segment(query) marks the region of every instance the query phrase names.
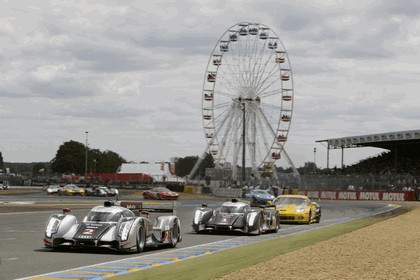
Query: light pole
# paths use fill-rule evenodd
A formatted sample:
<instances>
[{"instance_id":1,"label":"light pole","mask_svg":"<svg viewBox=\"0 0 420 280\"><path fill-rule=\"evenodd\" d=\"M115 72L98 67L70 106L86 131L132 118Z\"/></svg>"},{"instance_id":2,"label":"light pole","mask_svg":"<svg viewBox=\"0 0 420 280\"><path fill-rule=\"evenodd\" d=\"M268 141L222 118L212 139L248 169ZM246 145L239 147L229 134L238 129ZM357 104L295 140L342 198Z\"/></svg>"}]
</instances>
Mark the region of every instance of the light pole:
<instances>
[{"instance_id":1,"label":"light pole","mask_svg":"<svg viewBox=\"0 0 420 280\"><path fill-rule=\"evenodd\" d=\"M314 149L314 171L316 171L316 146Z\"/></svg>"},{"instance_id":2,"label":"light pole","mask_svg":"<svg viewBox=\"0 0 420 280\"><path fill-rule=\"evenodd\" d=\"M240 187L242 188L244 187L245 177L245 168L246 160L245 156L246 150L245 144L246 144L245 140L245 136L246 126L245 122L246 112L245 103L244 101L242 109L243 111L243 116L242 139L242 172L241 183Z\"/></svg>"},{"instance_id":3,"label":"light pole","mask_svg":"<svg viewBox=\"0 0 420 280\"><path fill-rule=\"evenodd\" d=\"M85 181L87 180L88 166L88 131L85 132L86 136L85 153Z\"/></svg>"}]
</instances>

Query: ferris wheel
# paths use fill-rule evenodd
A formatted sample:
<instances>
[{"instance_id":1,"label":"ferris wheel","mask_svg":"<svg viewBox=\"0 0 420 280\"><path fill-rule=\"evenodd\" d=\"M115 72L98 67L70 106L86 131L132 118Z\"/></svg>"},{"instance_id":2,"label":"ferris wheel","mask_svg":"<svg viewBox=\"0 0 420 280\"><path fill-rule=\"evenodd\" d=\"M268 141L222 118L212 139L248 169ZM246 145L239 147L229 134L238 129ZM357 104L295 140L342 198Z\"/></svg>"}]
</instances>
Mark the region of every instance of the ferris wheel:
<instances>
[{"instance_id":1,"label":"ferris wheel","mask_svg":"<svg viewBox=\"0 0 420 280\"><path fill-rule=\"evenodd\" d=\"M202 111L204 134L207 141L207 151L213 156L216 168L232 168L232 178L237 178L239 166L251 167L254 174L272 169L276 161L280 159L285 144L287 140L293 112L293 81L291 65L285 48L274 30L264 24L243 22L235 25L225 31L216 44L212 52L206 69L202 93Z\"/></svg>"}]
</instances>

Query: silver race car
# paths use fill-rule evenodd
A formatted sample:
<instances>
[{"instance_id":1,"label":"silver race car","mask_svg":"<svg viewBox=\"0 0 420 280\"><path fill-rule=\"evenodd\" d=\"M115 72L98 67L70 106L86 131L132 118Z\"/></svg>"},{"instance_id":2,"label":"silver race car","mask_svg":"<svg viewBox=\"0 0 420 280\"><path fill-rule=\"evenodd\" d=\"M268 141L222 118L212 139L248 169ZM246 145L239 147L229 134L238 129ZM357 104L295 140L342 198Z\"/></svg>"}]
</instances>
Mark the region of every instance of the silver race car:
<instances>
[{"instance_id":1,"label":"silver race car","mask_svg":"<svg viewBox=\"0 0 420 280\"><path fill-rule=\"evenodd\" d=\"M251 235L258 235L264 232L277 232L280 228L280 219L276 210L275 205L269 205L258 208L253 208L247 203L233 199L229 202L222 203L222 206L214 210L204 205L196 210L194 214L192 227L195 232L212 231L236 231Z\"/></svg>"},{"instance_id":2,"label":"silver race car","mask_svg":"<svg viewBox=\"0 0 420 280\"><path fill-rule=\"evenodd\" d=\"M55 214L51 215L47 223L44 240L45 247L52 248L58 248L66 246L83 248L84 247L108 248L119 251L135 252L140 253L146 247L152 246L155 247L163 245L170 247L175 247L182 239L180 232L180 222L178 217L174 215L175 204L171 204L171 209L157 208L150 208L144 207L143 203L138 201L132 202L124 201L118 202L110 201L106 201L103 206L94 206L80 224L76 217L70 214L70 209L64 208L62 214ZM152 221L148 216L153 212L172 212L172 215L159 215Z\"/></svg>"}]
</instances>

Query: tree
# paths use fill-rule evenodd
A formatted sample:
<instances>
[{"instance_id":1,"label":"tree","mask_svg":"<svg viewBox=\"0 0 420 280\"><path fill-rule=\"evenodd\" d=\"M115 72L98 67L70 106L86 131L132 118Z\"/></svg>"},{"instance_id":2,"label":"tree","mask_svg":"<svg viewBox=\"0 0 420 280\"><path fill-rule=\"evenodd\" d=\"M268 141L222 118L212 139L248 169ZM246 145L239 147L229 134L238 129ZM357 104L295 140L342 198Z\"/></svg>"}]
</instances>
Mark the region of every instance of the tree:
<instances>
[{"instance_id":1,"label":"tree","mask_svg":"<svg viewBox=\"0 0 420 280\"><path fill-rule=\"evenodd\" d=\"M65 173L84 174L85 168L85 163L86 147L81 143L72 140L61 145L58 150L55 157L51 162L51 166L50 167L53 173Z\"/></svg>"},{"instance_id":2,"label":"tree","mask_svg":"<svg viewBox=\"0 0 420 280\"><path fill-rule=\"evenodd\" d=\"M51 162L50 168L53 173L65 173L84 174L86 170L86 146L83 144L72 140L61 145L58 150L55 157ZM126 162L126 160L114 152L108 150L102 153L99 149L88 149L88 163L87 169L88 173L115 172L121 164Z\"/></svg>"},{"instance_id":3,"label":"tree","mask_svg":"<svg viewBox=\"0 0 420 280\"><path fill-rule=\"evenodd\" d=\"M34 163L32 167L32 176L39 176L44 175L47 171L47 165L44 163Z\"/></svg>"},{"instance_id":4,"label":"tree","mask_svg":"<svg viewBox=\"0 0 420 280\"><path fill-rule=\"evenodd\" d=\"M123 164L121 163L126 163L127 161L119 155L117 153L107 150L108 151L97 153L97 157L91 156L89 152L89 155L94 165L94 169L90 169L94 172L116 172L118 168Z\"/></svg>"},{"instance_id":5,"label":"tree","mask_svg":"<svg viewBox=\"0 0 420 280\"><path fill-rule=\"evenodd\" d=\"M4 163L1 151L0 154L0 170L3 170L4 168Z\"/></svg>"},{"instance_id":6,"label":"tree","mask_svg":"<svg viewBox=\"0 0 420 280\"><path fill-rule=\"evenodd\" d=\"M299 167L298 170L300 174L308 174L316 172L318 169L315 163L313 162L305 162L304 166L303 167Z\"/></svg>"},{"instance_id":7,"label":"tree","mask_svg":"<svg viewBox=\"0 0 420 280\"><path fill-rule=\"evenodd\" d=\"M213 156L209 153L207 153L200 165L198 170L199 172L200 178L205 178L205 172L207 168L214 168L215 166Z\"/></svg>"},{"instance_id":8,"label":"tree","mask_svg":"<svg viewBox=\"0 0 420 280\"><path fill-rule=\"evenodd\" d=\"M176 176L180 177L184 177L188 175L194 166L198 159L198 156L189 156L182 158L178 158L176 161L176 165L175 172Z\"/></svg>"},{"instance_id":9,"label":"tree","mask_svg":"<svg viewBox=\"0 0 420 280\"><path fill-rule=\"evenodd\" d=\"M175 171L177 176L180 177L184 177L188 175L191 171L198 160L200 158L197 156L188 156L184 158L178 158L176 162L176 167ZM196 174L199 174L200 178L204 178L205 176L205 172L206 168L214 168L214 161L212 155L208 152L202 161L198 169Z\"/></svg>"}]
</instances>

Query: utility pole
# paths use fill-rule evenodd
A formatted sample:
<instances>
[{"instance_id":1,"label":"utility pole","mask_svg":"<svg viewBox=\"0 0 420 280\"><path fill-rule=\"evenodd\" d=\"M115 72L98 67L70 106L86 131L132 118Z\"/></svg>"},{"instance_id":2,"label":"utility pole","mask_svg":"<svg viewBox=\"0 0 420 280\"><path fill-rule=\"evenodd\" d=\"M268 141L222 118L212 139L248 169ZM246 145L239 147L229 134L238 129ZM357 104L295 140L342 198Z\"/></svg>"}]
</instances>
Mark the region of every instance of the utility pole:
<instances>
[{"instance_id":1,"label":"utility pole","mask_svg":"<svg viewBox=\"0 0 420 280\"><path fill-rule=\"evenodd\" d=\"M245 136L246 127L245 120L246 112L245 105L245 101L242 105L244 106L242 107L243 113L243 118L242 137L242 174L241 183L240 187L243 188L245 183L245 168L246 160L245 156L246 150L245 143L246 145Z\"/></svg>"}]
</instances>

